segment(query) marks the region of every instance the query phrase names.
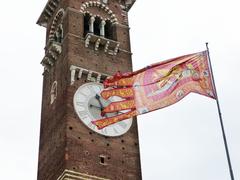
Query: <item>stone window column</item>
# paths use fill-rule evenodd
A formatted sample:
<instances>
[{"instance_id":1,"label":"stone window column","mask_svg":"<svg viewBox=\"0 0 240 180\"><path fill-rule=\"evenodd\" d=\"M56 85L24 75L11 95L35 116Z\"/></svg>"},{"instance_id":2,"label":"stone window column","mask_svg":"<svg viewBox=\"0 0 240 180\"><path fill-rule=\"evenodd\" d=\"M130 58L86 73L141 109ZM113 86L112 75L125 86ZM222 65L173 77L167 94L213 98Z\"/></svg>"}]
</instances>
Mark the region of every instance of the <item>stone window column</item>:
<instances>
[{"instance_id":1,"label":"stone window column","mask_svg":"<svg viewBox=\"0 0 240 180\"><path fill-rule=\"evenodd\" d=\"M103 36L104 38L105 34L105 28L106 22L103 20L102 20L99 26L100 30L100 36Z\"/></svg>"},{"instance_id":2,"label":"stone window column","mask_svg":"<svg viewBox=\"0 0 240 180\"><path fill-rule=\"evenodd\" d=\"M73 66L70 67L71 75L71 85L73 85L75 81L76 68Z\"/></svg>"},{"instance_id":3,"label":"stone window column","mask_svg":"<svg viewBox=\"0 0 240 180\"><path fill-rule=\"evenodd\" d=\"M96 17L92 16L89 21L89 31L90 33L94 33L94 24L95 18Z\"/></svg>"}]
</instances>

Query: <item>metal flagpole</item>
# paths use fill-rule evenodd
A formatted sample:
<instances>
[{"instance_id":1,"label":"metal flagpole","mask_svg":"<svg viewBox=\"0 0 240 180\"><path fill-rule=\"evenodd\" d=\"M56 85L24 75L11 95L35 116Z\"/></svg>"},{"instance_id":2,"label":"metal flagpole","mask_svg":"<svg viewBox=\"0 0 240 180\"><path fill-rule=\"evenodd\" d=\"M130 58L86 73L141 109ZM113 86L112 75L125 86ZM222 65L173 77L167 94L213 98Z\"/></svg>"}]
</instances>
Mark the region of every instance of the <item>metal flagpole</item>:
<instances>
[{"instance_id":1,"label":"metal flagpole","mask_svg":"<svg viewBox=\"0 0 240 180\"><path fill-rule=\"evenodd\" d=\"M211 74L213 85L214 91L216 96L216 100L219 116L222 132L222 134L224 142L225 149L228 162L229 170L231 178L231 180L234 180L234 176L231 163L228 147L227 141L225 133L224 126L223 122L222 115L221 111L218 97L216 87L214 78L213 73L212 66L210 58L209 50L208 45L208 43L206 43L207 54L208 56L208 60L210 68Z\"/></svg>"}]
</instances>

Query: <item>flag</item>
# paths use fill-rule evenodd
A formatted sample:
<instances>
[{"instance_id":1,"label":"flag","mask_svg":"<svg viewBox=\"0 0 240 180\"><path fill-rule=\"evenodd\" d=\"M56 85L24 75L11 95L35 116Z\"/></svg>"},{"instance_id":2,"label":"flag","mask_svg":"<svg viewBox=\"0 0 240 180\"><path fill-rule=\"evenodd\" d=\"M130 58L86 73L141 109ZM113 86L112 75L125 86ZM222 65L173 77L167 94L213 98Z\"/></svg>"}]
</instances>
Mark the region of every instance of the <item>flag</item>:
<instances>
[{"instance_id":1,"label":"flag","mask_svg":"<svg viewBox=\"0 0 240 180\"><path fill-rule=\"evenodd\" d=\"M103 114L108 113L114 113L114 116L92 121L99 129L101 129L107 126L128 118L166 107L179 101L191 92L206 96L215 99L216 97L212 81L212 75L209 66L207 51L206 51L196 53L182 56L151 65L137 71L129 73L123 73L117 72L114 76L109 78L104 81L104 85L105 89L101 92L101 96L105 99L115 96L119 96L122 100L110 103L102 112Z\"/></svg>"}]
</instances>

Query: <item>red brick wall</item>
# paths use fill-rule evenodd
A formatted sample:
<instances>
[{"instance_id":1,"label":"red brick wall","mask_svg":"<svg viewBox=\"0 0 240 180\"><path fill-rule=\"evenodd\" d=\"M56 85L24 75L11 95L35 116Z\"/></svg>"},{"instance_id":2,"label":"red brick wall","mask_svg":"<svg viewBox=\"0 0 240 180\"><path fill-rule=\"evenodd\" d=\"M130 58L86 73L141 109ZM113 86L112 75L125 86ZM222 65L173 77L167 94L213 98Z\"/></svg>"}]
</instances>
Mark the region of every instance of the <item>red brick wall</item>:
<instances>
[{"instance_id":1,"label":"red brick wall","mask_svg":"<svg viewBox=\"0 0 240 180\"><path fill-rule=\"evenodd\" d=\"M85 76L76 81L74 85L70 86L70 66L74 65L102 73L111 74L119 70L124 72L132 70L132 65L130 49L129 30L128 26L124 25L117 25L117 39L120 43L120 51L116 56L108 55L102 51L95 51L89 48L85 48L83 33L83 15L79 12L82 2L86 2L86 0L63 0L60 4L60 8L64 8L66 11L63 22L64 34L64 40L62 44L62 52L55 65L51 68L50 72L45 72L43 78L42 114L41 119L41 126L39 156L38 180L55 180L66 169L97 176L113 179L141 179L140 157L139 150L137 126L137 121L134 120L131 129L125 134L119 137L110 138L99 135L88 129L79 119L73 108L73 97L75 92L79 86L87 81ZM121 14L121 10L117 0L112 0L109 7L117 16L120 23L124 24ZM57 98L52 105L50 103L50 94L52 83L58 81ZM101 165L99 155L104 155L105 159L106 165ZM91 10L99 13L96 7ZM46 33L49 34L49 28Z\"/></svg>"}]
</instances>

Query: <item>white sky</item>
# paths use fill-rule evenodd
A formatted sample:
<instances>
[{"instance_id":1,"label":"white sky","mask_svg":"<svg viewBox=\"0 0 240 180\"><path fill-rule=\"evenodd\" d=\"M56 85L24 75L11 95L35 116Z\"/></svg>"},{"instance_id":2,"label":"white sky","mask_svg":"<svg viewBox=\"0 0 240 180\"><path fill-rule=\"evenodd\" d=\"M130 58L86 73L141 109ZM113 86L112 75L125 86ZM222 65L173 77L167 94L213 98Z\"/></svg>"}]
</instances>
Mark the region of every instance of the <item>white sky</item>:
<instances>
[{"instance_id":1,"label":"white sky","mask_svg":"<svg viewBox=\"0 0 240 180\"><path fill-rule=\"evenodd\" d=\"M131 29L131 34L134 70L138 69L155 62L190 53L205 50L205 41L209 42L211 56L218 93L224 121L235 178L240 180L240 145L239 141L240 135L239 100L240 86L239 82L240 52L240 28L239 21L240 13L238 0L169 0L165 1L149 0L137 0L130 12L129 17ZM23 1L14 0L1 2L0 20L1 24L0 33L1 37L0 52L0 80L1 84L0 97L0 179L15 180L36 180L38 151L42 85L42 75L43 69L40 64L44 54L45 29L40 27L35 24L47 1ZM157 179L172 180L226 180L230 179L215 101L199 95L192 94L173 106L138 117L143 180Z\"/></svg>"}]
</instances>

